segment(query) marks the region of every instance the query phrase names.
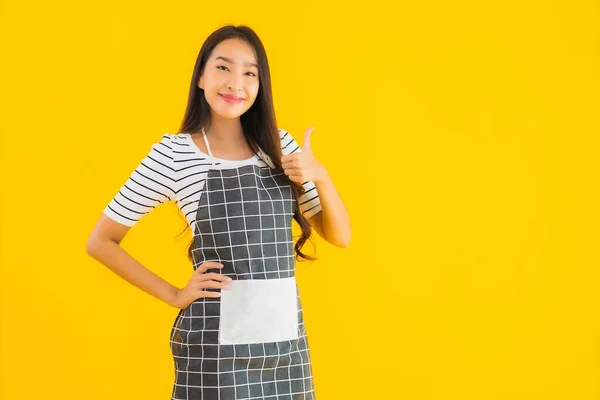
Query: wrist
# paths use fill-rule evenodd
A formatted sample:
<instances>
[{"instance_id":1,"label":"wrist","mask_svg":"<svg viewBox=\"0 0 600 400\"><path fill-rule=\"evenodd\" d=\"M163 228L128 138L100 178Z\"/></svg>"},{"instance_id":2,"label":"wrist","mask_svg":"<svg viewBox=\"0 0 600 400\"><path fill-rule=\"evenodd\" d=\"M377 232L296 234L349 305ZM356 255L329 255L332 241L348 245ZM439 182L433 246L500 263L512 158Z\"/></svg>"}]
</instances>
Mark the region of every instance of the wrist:
<instances>
[{"instance_id":1,"label":"wrist","mask_svg":"<svg viewBox=\"0 0 600 400\"><path fill-rule=\"evenodd\" d=\"M173 286L170 292L170 294L166 302L169 305L177 308L176 301L180 289L174 286Z\"/></svg>"},{"instance_id":2,"label":"wrist","mask_svg":"<svg viewBox=\"0 0 600 400\"><path fill-rule=\"evenodd\" d=\"M317 169L317 177L312 181L316 184L317 183L321 183L330 180L330 177L328 172L326 168L322 165L320 165Z\"/></svg>"},{"instance_id":3,"label":"wrist","mask_svg":"<svg viewBox=\"0 0 600 400\"><path fill-rule=\"evenodd\" d=\"M314 181L315 184L319 183L320 184L326 183L332 180L327 170L324 166L321 166L318 170L317 177Z\"/></svg>"}]
</instances>

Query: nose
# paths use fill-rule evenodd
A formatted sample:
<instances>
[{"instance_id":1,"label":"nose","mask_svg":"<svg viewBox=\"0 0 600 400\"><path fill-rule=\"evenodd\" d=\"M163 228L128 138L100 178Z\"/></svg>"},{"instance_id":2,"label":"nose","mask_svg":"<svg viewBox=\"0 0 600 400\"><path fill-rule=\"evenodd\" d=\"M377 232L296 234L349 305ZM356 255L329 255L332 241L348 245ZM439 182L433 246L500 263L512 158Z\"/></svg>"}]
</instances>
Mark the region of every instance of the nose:
<instances>
[{"instance_id":1,"label":"nose","mask_svg":"<svg viewBox=\"0 0 600 400\"><path fill-rule=\"evenodd\" d=\"M233 77L229 82L227 86L228 86L229 89L236 91L241 91L242 89L242 82L241 78L237 77Z\"/></svg>"}]
</instances>

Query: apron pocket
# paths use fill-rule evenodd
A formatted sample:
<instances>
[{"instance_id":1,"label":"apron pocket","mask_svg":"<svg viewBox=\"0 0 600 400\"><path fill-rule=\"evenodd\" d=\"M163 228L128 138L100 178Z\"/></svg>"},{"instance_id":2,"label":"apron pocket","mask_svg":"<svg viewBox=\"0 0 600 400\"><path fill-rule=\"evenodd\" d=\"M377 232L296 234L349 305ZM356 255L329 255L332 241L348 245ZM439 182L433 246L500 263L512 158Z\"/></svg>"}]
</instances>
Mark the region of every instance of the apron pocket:
<instances>
[{"instance_id":1,"label":"apron pocket","mask_svg":"<svg viewBox=\"0 0 600 400\"><path fill-rule=\"evenodd\" d=\"M221 304L219 330L219 344L242 344L276 342L298 339L298 317L296 284L295 277L278 279L263 279L235 280L230 283L230 289L221 290Z\"/></svg>"}]
</instances>

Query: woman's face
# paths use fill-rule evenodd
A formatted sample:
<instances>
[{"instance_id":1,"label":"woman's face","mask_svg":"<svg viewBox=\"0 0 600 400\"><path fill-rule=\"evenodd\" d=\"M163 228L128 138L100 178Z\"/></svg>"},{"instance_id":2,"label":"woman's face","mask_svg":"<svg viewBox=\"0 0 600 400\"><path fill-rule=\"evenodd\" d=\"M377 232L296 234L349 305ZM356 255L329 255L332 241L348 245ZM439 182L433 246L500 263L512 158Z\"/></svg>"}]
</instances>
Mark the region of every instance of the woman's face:
<instances>
[{"instance_id":1,"label":"woman's face","mask_svg":"<svg viewBox=\"0 0 600 400\"><path fill-rule=\"evenodd\" d=\"M256 99L259 88L258 64L253 50L246 42L238 39L228 39L221 42L215 47L206 63L203 73L198 82L198 87L204 90L204 95L211 108L211 113L227 119L238 118L250 108Z\"/></svg>"}]
</instances>

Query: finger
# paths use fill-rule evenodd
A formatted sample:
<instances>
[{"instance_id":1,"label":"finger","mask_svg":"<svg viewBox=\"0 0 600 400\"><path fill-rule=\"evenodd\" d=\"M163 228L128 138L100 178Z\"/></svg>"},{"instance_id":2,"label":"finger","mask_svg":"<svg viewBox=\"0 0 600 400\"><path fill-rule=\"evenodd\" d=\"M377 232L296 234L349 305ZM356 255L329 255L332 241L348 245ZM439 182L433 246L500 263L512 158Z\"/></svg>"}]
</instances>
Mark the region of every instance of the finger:
<instances>
[{"instance_id":1,"label":"finger","mask_svg":"<svg viewBox=\"0 0 600 400\"><path fill-rule=\"evenodd\" d=\"M301 157L302 152L295 152L297 153L293 153L287 154L282 156L281 160L282 164L285 163L292 161Z\"/></svg>"},{"instance_id":2,"label":"finger","mask_svg":"<svg viewBox=\"0 0 600 400\"><path fill-rule=\"evenodd\" d=\"M294 168L287 168L283 170L285 174L289 176L290 175L298 174L298 169Z\"/></svg>"},{"instance_id":3,"label":"finger","mask_svg":"<svg viewBox=\"0 0 600 400\"><path fill-rule=\"evenodd\" d=\"M200 288L204 289L208 288L221 289L229 289L230 287L228 284L219 282L212 280L207 280L203 281L195 281L196 288Z\"/></svg>"},{"instance_id":4,"label":"finger","mask_svg":"<svg viewBox=\"0 0 600 400\"><path fill-rule=\"evenodd\" d=\"M198 298L207 298L205 297L216 298L221 297L221 292L216 292L206 291L200 290L199 293L200 297Z\"/></svg>"},{"instance_id":5,"label":"finger","mask_svg":"<svg viewBox=\"0 0 600 400\"><path fill-rule=\"evenodd\" d=\"M282 162L282 166L284 169L287 168L297 168L301 167L303 161L298 158L294 158L296 159L289 159L288 161L284 162Z\"/></svg>"},{"instance_id":6,"label":"finger","mask_svg":"<svg viewBox=\"0 0 600 400\"><path fill-rule=\"evenodd\" d=\"M295 162L285 163L287 164L282 164L283 169L289 171L300 170L304 168L301 162L297 161L293 161Z\"/></svg>"},{"instance_id":7,"label":"finger","mask_svg":"<svg viewBox=\"0 0 600 400\"><path fill-rule=\"evenodd\" d=\"M206 262L202 264L193 272L200 274L205 273L208 269L215 268L223 268L223 264L216 262Z\"/></svg>"},{"instance_id":8,"label":"finger","mask_svg":"<svg viewBox=\"0 0 600 400\"><path fill-rule=\"evenodd\" d=\"M202 274L195 277L196 280L211 280L225 282L231 282L233 278L231 278L226 275L215 273L204 273L206 274Z\"/></svg>"},{"instance_id":9,"label":"finger","mask_svg":"<svg viewBox=\"0 0 600 400\"><path fill-rule=\"evenodd\" d=\"M310 127L305 131L304 136L302 148L302 151L307 152L312 152L310 140L311 138L311 134L314 129L314 127Z\"/></svg>"}]
</instances>

